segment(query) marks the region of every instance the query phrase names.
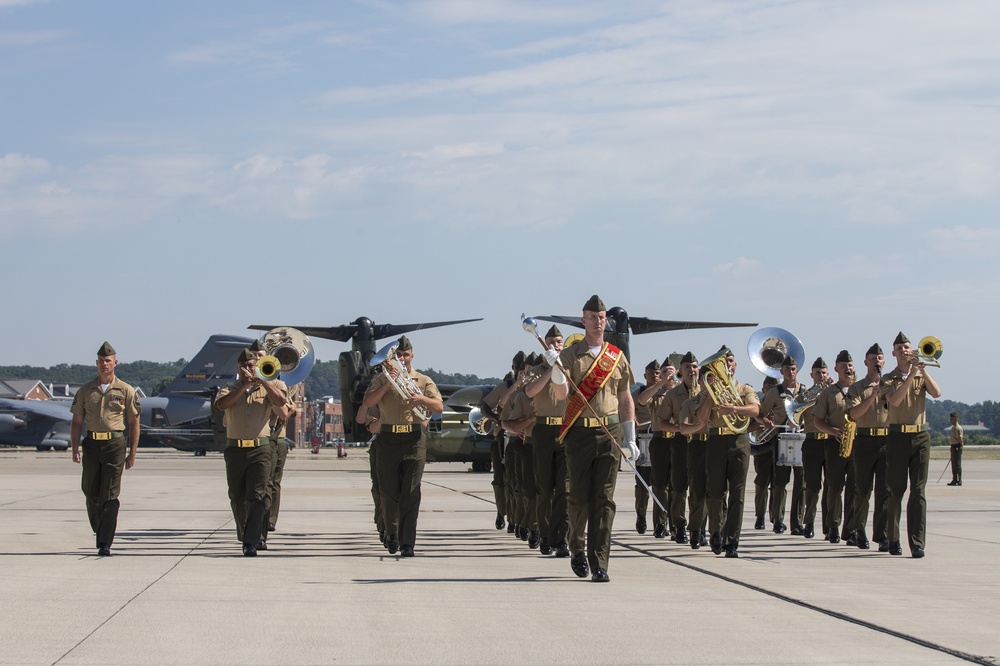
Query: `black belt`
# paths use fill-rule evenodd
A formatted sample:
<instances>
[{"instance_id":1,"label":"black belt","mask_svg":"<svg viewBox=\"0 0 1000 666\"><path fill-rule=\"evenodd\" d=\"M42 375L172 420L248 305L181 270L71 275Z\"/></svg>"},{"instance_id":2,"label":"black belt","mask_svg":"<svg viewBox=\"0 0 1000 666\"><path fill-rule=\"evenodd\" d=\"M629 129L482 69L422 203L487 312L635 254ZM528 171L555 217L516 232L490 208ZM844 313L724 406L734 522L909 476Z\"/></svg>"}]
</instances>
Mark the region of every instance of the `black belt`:
<instances>
[{"instance_id":1,"label":"black belt","mask_svg":"<svg viewBox=\"0 0 1000 666\"><path fill-rule=\"evenodd\" d=\"M538 416L536 419L536 424L541 425L557 426L561 426L563 421L563 417L547 417Z\"/></svg>"},{"instance_id":2,"label":"black belt","mask_svg":"<svg viewBox=\"0 0 1000 666\"><path fill-rule=\"evenodd\" d=\"M702 433L696 434L688 435L689 442L692 441L706 441L709 435Z\"/></svg>"},{"instance_id":3,"label":"black belt","mask_svg":"<svg viewBox=\"0 0 1000 666\"><path fill-rule=\"evenodd\" d=\"M889 426L890 432L898 433L911 434L919 433L927 431L928 427L927 424L911 425L903 425L893 424Z\"/></svg>"},{"instance_id":4,"label":"black belt","mask_svg":"<svg viewBox=\"0 0 1000 666\"><path fill-rule=\"evenodd\" d=\"M869 437L883 437L889 434L889 427L867 428L858 428L857 430L857 435Z\"/></svg>"},{"instance_id":5,"label":"black belt","mask_svg":"<svg viewBox=\"0 0 1000 666\"><path fill-rule=\"evenodd\" d=\"M412 433L416 427L412 424L398 424L394 425L382 425L380 429L380 433L403 434Z\"/></svg>"},{"instance_id":6,"label":"black belt","mask_svg":"<svg viewBox=\"0 0 1000 666\"><path fill-rule=\"evenodd\" d=\"M96 441L103 441L112 440L124 436L124 431L108 431L106 432L88 432L87 438Z\"/></svg>"},{"instance_id":7,"label":"black belt","mask_svg":"<svg viewBox=\"0 0 1000 666\"><path fill-rule=\"evenodd\" d=\"M820 433L806 433L806 438L807 440L811 439L816 440L824 440L829 439L829 435L825 433Z\"/></svg>"},{"instance_id":8,"label":"black belt","mask_svg":"<svg viewBox=\"0 0 1000 666\"><path fill-rule=\"evenodd\" d=\"M227 441L228 445L237 448L252 448L260 446L262 438L248 439L243 439L229 438Z\"/></svg>"},{"instance_id":9,"label":"black belt","mask_svg":"<svg viewBox=\"0 0 1000 666\"><path fill-rule=\"evenodd\" d=\"M671 431L672 432L664 431L653 431L653 437L657 437L666 439L673 438L676 433Z\"/></svg>"}]
</instances>

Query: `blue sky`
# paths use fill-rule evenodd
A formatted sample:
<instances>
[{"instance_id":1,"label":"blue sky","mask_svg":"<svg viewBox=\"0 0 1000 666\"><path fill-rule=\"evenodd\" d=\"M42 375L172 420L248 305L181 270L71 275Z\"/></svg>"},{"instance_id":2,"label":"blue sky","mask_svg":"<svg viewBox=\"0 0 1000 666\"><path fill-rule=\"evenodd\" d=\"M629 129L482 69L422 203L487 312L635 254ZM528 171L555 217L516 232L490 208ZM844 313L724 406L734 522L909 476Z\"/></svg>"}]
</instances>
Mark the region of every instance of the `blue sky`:
<instances>
[{"instance_id":1,"label":"blue sky","mask_svg":"<svg viewBox=\"0 0 1000 666\"><path fill-rule=\"evenodd\" d=\"M753 321L794 331L810 359L848 349L859 359L873 341L887 347L900 328L915 342L928 333L943 339L943 397L970 402L997 398L991 373L976 372L998 321L999 67L1000 4L988 2L534 2L451 0L412 2L95 2L0 0L0 275L7 298L0 364L89 363L102 340L111 339L123 360L190 358L212 332L241 333L250 322L337 326L363 315L391 323L484 317L485 322L413 334L417 366L484 375L502 375L514 350L534 348L519 326L519 314L575 314L592 292L636 315L656 318ZM637 336L632 343L636 365L688 348L705 357L724 342L739 352L740 380L760 384L744 352L751 329ZM318 358L334 360L345 344L316 340Z\"/></svg>"}]
</instances>

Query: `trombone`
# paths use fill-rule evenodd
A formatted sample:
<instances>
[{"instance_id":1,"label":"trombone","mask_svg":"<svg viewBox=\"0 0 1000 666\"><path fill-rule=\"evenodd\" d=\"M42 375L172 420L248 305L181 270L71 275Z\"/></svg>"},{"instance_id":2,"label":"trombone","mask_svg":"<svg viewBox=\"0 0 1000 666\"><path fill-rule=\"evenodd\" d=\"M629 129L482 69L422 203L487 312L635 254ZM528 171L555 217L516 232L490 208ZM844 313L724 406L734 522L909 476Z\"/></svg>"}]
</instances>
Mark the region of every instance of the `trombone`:
<instances>
[{"instance_id":1,"label":"trombone","mask_svg":"<svg viewBox=\"0 0 1000 666\"><path fill-rule=\"evenodd\" d=\"M941 367L939 360L943 352L943 346L940 340L934 336L926 336L919 341L916 348L904 353L911 363L922 363L929 367Z\"/></svg>"}]
</instances>

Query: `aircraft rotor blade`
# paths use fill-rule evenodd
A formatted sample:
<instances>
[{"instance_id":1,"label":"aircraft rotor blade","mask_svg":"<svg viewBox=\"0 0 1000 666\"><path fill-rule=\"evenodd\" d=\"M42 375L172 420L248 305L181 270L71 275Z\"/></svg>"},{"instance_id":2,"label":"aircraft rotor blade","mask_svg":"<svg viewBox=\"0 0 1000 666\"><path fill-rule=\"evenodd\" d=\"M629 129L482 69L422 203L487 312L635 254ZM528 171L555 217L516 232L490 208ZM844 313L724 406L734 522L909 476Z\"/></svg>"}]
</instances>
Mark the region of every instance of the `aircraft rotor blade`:
<instances>
[{"instance_id":1,"label":"aircraft rotor blade","mask_svg":"<svg viewBox=\"0 0 1000 666\"><path fill-rule=\"evenodd\" d=\"M392 324L377 324L373 327L374 337L375 340L386 338L393 337L414 331L431 328L461 324L482 320L482 318L424 323L398 325Z\"/></svg>"},{"instance_id":2,"label":"aircraft rotor blade","mask_svg":"<svg viewBox=\"0 0 1000 666\"><path fill-rule=\"evenodd\" d=\"M540 315L532 317L533 319L551 322L564 325L584 329L583 325L579 316L573 317L569 316L549 315Z\"/></svg>"},{"instance_id":3,"label":"aircraft rotor blade","mask_svg":"<svg viewBox=\"0 0 1000 666\"><path fill-rule=\"evenodd\" d=\"M759 325L755 323L715 322L677 321L658 320L641 317L630 317L629 322L632 334L642 334L667 331L713 328L744 327L753 327Z\"/></svg>"},{"instance_id":4,"label":"aircraft rotor blade","mask_svg":"<svg viewBox=\"0 0 1000 666\"><path fill-rule=\"evenodd\" d=\"M358 326L353 324L331 327L299 326L290 327L300 331L307 336L344 342L350 341L357 330ZM267 331L279 326L259 325L250 325L247 329Z\"/></svg>"}]
</instances>

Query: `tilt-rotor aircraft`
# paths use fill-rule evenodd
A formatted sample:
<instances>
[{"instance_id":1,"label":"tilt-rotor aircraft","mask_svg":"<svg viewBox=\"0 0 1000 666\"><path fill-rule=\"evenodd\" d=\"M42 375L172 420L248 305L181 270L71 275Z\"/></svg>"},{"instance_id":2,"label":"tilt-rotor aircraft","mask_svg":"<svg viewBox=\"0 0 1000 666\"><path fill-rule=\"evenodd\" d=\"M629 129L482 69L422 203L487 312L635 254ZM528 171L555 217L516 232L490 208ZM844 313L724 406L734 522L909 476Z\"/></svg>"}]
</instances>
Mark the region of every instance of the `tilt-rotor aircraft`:
<instances>
[{"instance_id":1,"label":"tilt-rotor aircraft","mask_svg":"<svg viewBox=\"0 0 1000 666\"><path fill-rule=\"evenodd\" d=\"M378 351L377 341L424 329L481 321L482 318L410 324L377 324L369 317L359 317L352 323L334 327L293 326L307 336L351 343L351 350L340 353L338 369L345 441L367 442L371 436L362 424L357 423L356 416L375 369L368 364ZM491 465L490 450L491 437L477 433L469 427L469 412L479 405L483 395L493 386L461 386L439 385L446 409L442 415L433 417L428 425L427 442L427 462L470 462L475 471L488 471ZM252 330L270 330L276 326L255 324L247 327Z\"/></svg>"}]
</instances>

